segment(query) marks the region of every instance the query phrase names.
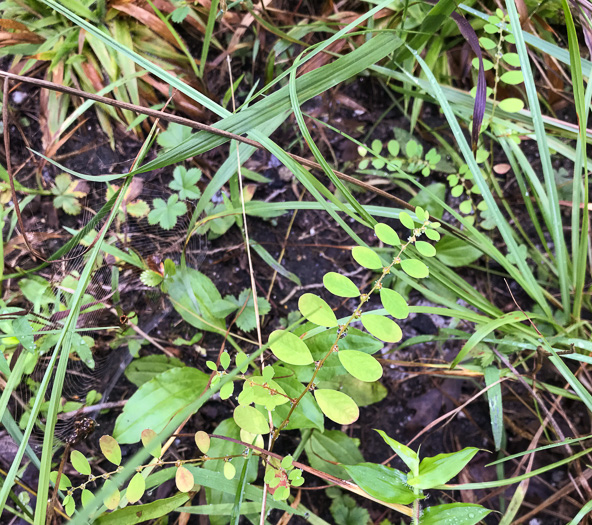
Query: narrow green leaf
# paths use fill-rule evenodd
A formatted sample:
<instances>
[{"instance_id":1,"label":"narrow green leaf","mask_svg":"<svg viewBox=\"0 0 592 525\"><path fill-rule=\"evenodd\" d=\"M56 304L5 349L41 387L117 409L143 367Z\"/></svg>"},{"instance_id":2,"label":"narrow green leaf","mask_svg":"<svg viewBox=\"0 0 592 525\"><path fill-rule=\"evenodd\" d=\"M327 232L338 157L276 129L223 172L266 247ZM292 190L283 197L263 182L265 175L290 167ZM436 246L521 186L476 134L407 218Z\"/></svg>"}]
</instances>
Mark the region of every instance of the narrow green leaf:
<instances>
[{"instance_id":1,"label":"narrow green leaf","mask_svg":"<svg viewBox=\"0 0 592 525\"><path fill-rule=\"evenodd\" d=\"M454 525L474 525L482 521L492 511L485 508L480 505L467 503L452 503L448 504L431 506L423 510L420 520L420 525L440 525L448 523L454 523Z\"/></svg>"},{"instance_id":2,"label":"narrow green leaf","mask_svg":"<svg viewBox=\"0 0 592 525\"><path fill-rule=\"evenodd\" d=\"M407 485L407 476L401 471L382 465L371 463L362 463L355 465L343 466L356 484L370 495L386 503L409 504L419 497L415 495L412 488Z\"/></svg>"},{"instance_id":3,"label":"narrow green leaf","mask_svg":"<svg viewBox=\"0 0 592 525\"><path fill-rule=\"evenodd\" d=\"M469 462L480 449L472 447L468 447L454 453L442 454L432 457L424 458L419 465L419 474L408 479L407 483L412 486L425 490L437 487L447 482L458 474Z\"/></svg>"}]
</instances>

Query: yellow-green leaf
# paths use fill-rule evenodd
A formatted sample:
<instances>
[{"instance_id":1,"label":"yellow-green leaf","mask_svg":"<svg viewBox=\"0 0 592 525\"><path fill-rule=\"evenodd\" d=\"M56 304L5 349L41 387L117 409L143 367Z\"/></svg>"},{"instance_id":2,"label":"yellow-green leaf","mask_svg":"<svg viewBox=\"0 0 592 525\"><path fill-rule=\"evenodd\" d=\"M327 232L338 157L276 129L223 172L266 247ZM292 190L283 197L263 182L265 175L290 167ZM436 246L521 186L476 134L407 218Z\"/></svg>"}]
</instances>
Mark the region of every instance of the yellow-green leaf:
<instances>
[{"instance_id":1,"label":"yellow-green leaf","mask_svg":"<svg viewBox=\"0 0 592 525\"><path fill-rule=\"evenodd\" d=\"M370 334L383 341L393 343L400 341L402 337L402 332L399 326L395 322L388 318L381 315L371 314L366 314L361 317L362 324Z\"/></svg>"},{"instance_id":2,"label":"yellow-green leaf","mask_svg":"<svg viewBox=\"0 0 592 525\"><path fill-rule=\"evenodd\" d=\"M375 225L374 230L376 235L382 242L391 246L398 246L401 244L400 239L398 235L395 230L388 225L383 223L379 223Z\"/></svg>"},{"instance_id":3,"label":"yellow-green leaf","mask_svg":"<svg viewBox=\"0 0 592 525\"><path fill-rule=\"evenodd\" d=\"M269 338L271 350L277 358L289 364L298 365L306 365L313 362L313 358L306 344L298 337L292 333L284 330L276 330L270 334Z\"/></svg>"},{"instance_id":4,"label":"yellow-green leaf","mask_svg":"<svg viewBox=\"0 0 592 525\"><path fill-rule=\"evenodd\" d=\"M72 450L70 457L71 464L76 471L83 475L91 475L91 468L89 463L86 457L82 453L77 450Z\"/></svg>"},{"instance_id":5,"label":"yellow-green leaf","mask_svg":"<svg viewBox=\"0 0 592 525\"><path fill-rule=\"evenodd\" d=\"M421 261L413 259L405 259L401 261L401 267L405 273L412 277L417 278L426 278L429 274L429 270L427 266Z\"/></svg>"},{"instance_id":6,"label":"yellow-green leaf","mask_svg":"<svg viewBox=\"0 0 592 525\"><path fill-rule=\"evenodd\" d=\"M354 284L352 280L345 276L335 272L329 272L323 276L323 283L326 289L333 294L339 297L346 297L351 298L358 297L360 294L358 287Z\"/></svg>"},{"instance_id":7,"label":"yellow-green leaf","mask_svg":"<svg viewBox=\"0 0 592 525\"><path fill-rule=\"evenodd\" d=\"M404 319L408 317L409 313L409 308L404 298L396 291L383 287L380 291L380 298L383 306L390 315L398 319Z\"/></svg>"},{"instance_id":8,"label":"yellow-green leaf","mask_svg":"<svg viewBox=\"0 0 592 525\"><path fill-rule=\"evenodd\" d=\"M241 428L253 434L269 434L269 424L261 412L252 406L248 405L238 405L234 411L233 417L236 424Z\"/></svg>"},{"instance_id":9,"label":"yellow-green leaf","mask_svg":"<svg viewBox=\"0 0 592 525\"><path fill-rule=\"evenodd\" d=\"M203 454L207 454L208 450L209 450L211 441L209 436L206 432L202 431L197 431L194 436L195 442L198 448Z\"/></svg>"},{"instance_id":10,"label":"yellow-green leaf","mask_svg":"<svg viewBox=\"0 0 592 525\"><path fill-rule=\"evenodd\" d=\"M151 429L146 429L141 432L141 440L143 445L149 452L154 458L159 458L161 454L161 444L155 431Z\"/></svg>"},{"instance_id":11,"label":"yellow-green leaf","mask_svg":"<svg viewBox=\"0 0 592 525\"><path fill-rule=\"evenodd\" d=\"M224 465L223 472L226 479L231 480L233 479L236 473L236 469L234 465L229 461L228 461L224 463Z\"/></svg>"},{"instance_id":12,"label":"yellow-green leaf","mask_svg":"<svg viewBox=\"0 0 592 525\"><path fill-rule=\"evenodd\" d=\"M347 395L339 391L328 389L319 389L314 391L315 398L321 410L327 418L339 424L346 425L353 423L359 418L359 409L355 402Z\"/></svg>"},{"instance_id":13,"label":"yellow-green leaf","mask_svg":"<svg viewBox=\"0 0 592 525\"><path fill-rule=\"evenodd\" d=\"M121 461L121 450L119 445L117 441L111 436L107 435L103 435L99 440L100 448L103 454L107 460L116 465L120 465Z\"/></svg>"},{"instance_id":14,"label":"yellow-green leaf","mask_svg":"<svg viewBox=\"0 0 592 525\"><path fill-rule=\"evenodd\" d=\"M383 370L381 364L373 357L367 353L353 350L341 350L337 353L341 363L348 372L354 377L364 382L373 382L378 380L382 376Z\"/></svg>"},{"instance_id":15,"label":"yellow-green leaf","mask_svg":"<svg viewBox=\"0 0 592 525\"><path fill-rule=\"evenodd\" d=\"M194 479L193 474L186 468L181 466L176 470L175 480L177 488L181 492L188 492L193 489L194 483Z\"/></svg>"},{"instance_id":16,"label":"yellow-green leaf","mask_svg":"<svg viewBox=\"0 0 592 525\"><path fill-rule=\"evenodd\" d=\"M371 249L366 247L357 246L352 249L352 255L355 261L362 266L369 269L381 269L383 266L382 262L379 256Z\"/></svg>"},{"instance_id":17,"label":"yellow-green leaf","mask_svg":"<svg viewBox=\"0 0 592 525\"><path fill-rule=\"evenodd\" d=\"M302 315L311 322L320 326L329 327L337 326L337 319L331 308L323 299L312 293L306 293L299 298L298 307Z\"/></svg>"},{"instance_id":18,"label":"yellow-green leaf","mask_svg":"<svg viewBox=\"0 0 592 525\"><path fill-rule=\"evenodd\" d=\"M126 491L126 497L130 503L135 503L140 500L143 495L145 491L145 479L141 473L137 472L132 478L130 482Z\"/></svg>"}]
</instances>

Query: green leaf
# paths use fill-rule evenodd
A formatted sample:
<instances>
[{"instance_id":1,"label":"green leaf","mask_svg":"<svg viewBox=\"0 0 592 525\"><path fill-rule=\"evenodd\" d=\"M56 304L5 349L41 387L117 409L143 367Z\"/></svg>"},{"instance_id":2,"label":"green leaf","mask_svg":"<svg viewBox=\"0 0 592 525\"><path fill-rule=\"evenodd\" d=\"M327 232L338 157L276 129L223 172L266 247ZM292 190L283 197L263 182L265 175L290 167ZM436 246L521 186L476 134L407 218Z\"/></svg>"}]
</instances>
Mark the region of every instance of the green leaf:
<instances>
[{"instance_id":1,"label":"green leaf","mask_svg":"<svg viewBox=\"0 0 592 525\"><path fill-rule=\"evenodd\" d=\"M159 439L157 434L151 429L144 429L141 433L141 440L143 445L149 452L154 458L159 458L161 454L161 449L162 445Z\"/></svg>"},{"instance_id":2,"label":"green leaf","mask_svg":"<svg viewBox=\"0 0 592 525\"><path fill-rule=\"evenodd\" d=\"M180 200L186 200L188 199L193 200L199 198L201 195L201 191L196 185L201 178L202 174L201 170L195 168L191 168L188 170L183 166L177 166L173 173L173 180L169 183L169 187L173 190L178 192Z\"/></svg>"},{"instance_id":3,"label":"green leaf","mask_svg":"<svg viewBox=\"0 0 592 525\"><path fill-rule=\"evenodd\" d=\"M270 430L269 425L264 415L254 407L249 405L239 405L234 409L233 418L236 424L242 429L253 434L262 434L260 435L268 434Z\"/></svg>"},{"instance_id":4,"label":"green leaf","mask_svg":"<svg viewBox=\"0 0 592 525\"><path fill-rule=\"evenodd\" d=\"M192 133L191 128L175 123L169 123L166 131L159 134L157 138L157 143L166 150L171 149L176 147L190 137Z\"/></svg>"},{"instance_id":5,"label":"green leaf","mask_svg":"<svg viewBox=\"0 0 592 525\"><path fill-rule=\"evenodd\" d=\"M36 347L35 343L34 338L33 330L29 322L25 316L20 316L13 320L12 321L13 334L27 351L34 351Z\"/></svg>"},{"instance_id":6,"label":"green leaf","mask_svg":"<svg viewBox=\"0 0 592 525\"><path fill-rule=\"evenodd\" d=\"M257 320L253 297L251 289L247 288L241 292L237 300L232 295L229 295L224 298L242 311L236 320L237 327L246 332L248 332L256 328L257 324ZM258 296L257 299L258 312L260 316L266 315L271 309L270 303L263 297Z\"/></svg>"},{"instance_id":7,"label":"green leaf","mask_svg":"<svg viewBox=\"0 0 592 525\"><path fill-rule=\"evenodd\" d=\"M418 454L408 447L391 438L383 430L377 430L383 439L402 460L410 470L412 474L418 473L419 461Z\"/></svg>"},{"instance_id":8,"label":"green leaf","mask_svg":"<svg viewBox=\"0 0 592 525\"><path fill-rule=\"evenodd\" d=\"M402 270L410 276L418 279L427 277L429 274L429 270L427 266L421 261L414 259L403 259L401 262L401 266Z\"/></svg>"},{"instance_id":9,"label":"green leaf","mask_svg":"<svg viewBox=\"0 0 592 525\"><path fill-rule=\"evenodd\" d=\"M134 475L130 481L125 494L126 497L130 503L135 503L141 499L144 494L146 485L145 479L140 472L139 472Z\"/></svg>"},{"instance_id":10,"label":"green leaf","mask_svg":"<svg viewBox=\"0 0 592 525\"><path fill-rule=\"evenodd\" d=\"M322 431L324 428L324 416L314 399L313 395L308 391L298 404L290 416L289 421L285 428L286 430L295 429L314 428ZM276 364L273 369L278 371L277 376L284 376L279 378L275 381L290 398L294 399L300 396L304 388L303 384L290 374L292 372ZM271 415L275 426L279 426L288 416L291 406L289 403L277 405Z\"/></svg>"},{"instance_id":11,"label":"green leaf","mask_svg":"<svg viewBox=\"0 0 592 525\"><path fill-rule=\"evenodd\" d=\"M502 100L499 104L500 109L509 113L515 113L521 111L524 107L524 102L517 98L507 98Z\"/></svg>"},{"instance_id":12,"label":"green leaf","mask_svg":"<svg viewBox=\"0 0 592 525\"><path fill-rule=\"evenodd\" d=\"M323 276L323 283L326 289L333 294L339 297L343 297L354 298L359 296L360 292L357 286L348 277L335 272L329 272Z\"/></svg>"},{"instance_id":13,"label":"green leaf","mask_svg":"<svg viewBox=\"0 0 592 525\"><path fill-rule=\"evenodd\" d=\"M139 387L164 371L174 368L180 368L185 367L185 364L177 358L173 358L160 354L153 354L141 358L135 359L129 364L124 373L127 379L132 383Z\"/></svg>"},{"instance_id":14,"label":"green leaf","mask_svg":"<svg viewBox=\"0 0 592 525\"><path fill-rule=\"evenodd\" d=\"M424 458L420 463L418 476L409 478L407 482L411 486L426 490L437 487L446 483L460 472L469 462L480 449L472 447L468 447L454 453L442 454L432 457Z\"/></svg>"},{"instance_id":15,"label":"green leaf","mask_svg":"<svg viewBox=\"0 0 592 525\"><path fill-rule=\"evenodd\" d=\"M361 381L366 382L372 382L376 381L382 377L383 371L382 366L375 358L368 354L363 352L352 350L339 350L338 355L341 363L350 374Z\"/></svg>"},{"instance_id":16,"label":"green leaf","mask_svg":"<svg viewBox=\"0 0 592 525\"><path fill-rule=\"evenodd\" d=\"M436 250L434 246L429 243L425 241L416 241L415 244L416 249L417 249L420 254L426 257L432 257L436 254Z\"/></svg>"},{"instance_id":17,"label":"green leaf","mask_svg":"<svg viewBox=\"0 0 592 525\"><path fill-rule=\"evenodd\" d=\"M231 480L235 477L236 473L236 469L234 465L229 461L228 461L224 463L224 466L223 471L225 479Z\"/></svg>"},{"instance_id":18,"label":"green leaf","mask_svg":"<svg viewBox=\"0 0 592 525\"><path fill-rule=\"evenodd\" d=\"M375 225L374 230L377 237L384 243L391 246L398 246L401 244L400 239L396 231L392 229L389 225L383 223L379 223Z\"/></svg>"},{"instance_id":19,"label":"green leaf","mask_svg":"<svg viewBox=\"0 0 592 525\"><path fill-rule=\"evenodd\" d=\"M406 505L413 502L418 497L422 497L415 495L412 488L407 485L407 476L403 473L395 469L382 465L371 463L359 463L361 464L346 466L344 467L355 483L372 496L387 503L394 503Z\"/></svg>"},{"instance_id":20,"label":"green leaf","mask_svg":"<svg viewBox=\"0 0 592 525\"><path fill-rule=\"evenodd\" d=\"M335 376L328 380L319 381L318 388L323 389L327 388L340 391L351 397L359 407L367 406L381 401L387 396L388 392L386 388L378 381L369 383L358 380L348 373L337 376Z\"/></svg>"},{"instance_id":21,"label":"green leaf","mask_svg":"<svg viewBox=\"0 0 592 525\"><path fill-rule=\"evenodd\" d=\"M277 358L287 363L295 365L307 365L313 362L312 356L306 344L298 337L293 333L283 330L276 330L270 334L269 338L271 350Z\"/></svg>"},{"instance_id":22,"label":"green leaf","mask_svg":"<svg viewBox=\"0 0 592 525\"><path fill-rule=\"evenodd\" d=\"M419 525L441 525L447 523L454 523L454 525L474 525L482 521L491 511L477 504L463 503L452 503L441 505L431 506L423 509Z\"/></svg>"},{"instance_id":23,"label":"green leaf","mask_svg":"<svg viewBox=\"0 0 592 525\"><path fill-rule=\"evenodd\" d=\"M119 504L121 497L120 492L115 484L112 480L108 479L104 482L104 486L107 490L103 499L104 505L110 510L114 510Z\"/></svg>"},{"instance_id":24,"label":"green leaf","mask_svg":"<svg viewBox=\"0 0 592 525\"><path fill-rule=\"evenodd\" d=\"M402 332L398 324L385 316L373 314L364 314L361 318L362 324L370 334L383 341L393 343L400 341L402 337Z\"/></svg>"},{"instance_id":25,"label":"green leaf","mask_svg":"<svg viewBox=\"0 0 592 525\"><path fill-rule=\"evenodd\" d=\"M153 200L153 209L148 216L148 221L150 225L160 224L161 227L165 230L170 230L175 226L179 217L187 213L187 205L183 202L178 202L179 197L177 194L169 195L167 202L159 198Z\"/></svg>"},{"instance_id":26,"label":"green leaf","mask_svg":"<svg viewBox=\"0 0 592 525\"><path fill-rule=\"evenodd\" d=\"M381 302L386 311L393 317L397 319L404 319L408 317L409 313L409 306L403 297L396 291L383 287L380 291L380 296Z\"/></svg>"},{"instance_id":27,"label":"green leaf","mask_svg":"<svg viewBox=\"0 0 592 525\"><path fill-rule=\"evenodd\" d=\"M105 513L95 520L94 525L133 525L157 519L170 514L176 509L184 505L189 500L189 495L185 493L179 493L169 498L157 499L156 501L142 505L136 506L129 506L110 513Z\"/></svg>"},{"instance_id":28,"label":"green leaf","mask_svg":"<svg viewBox=\"0 0 592 525\"><path fill-rule=\"evenodd\" d=\"M302 315L311 322L317 325L331 328L337 326L337 318L329 305L321 298L314 294L306 293L299 298L298 307Z\"/></svg>"},{"instance_id":29,"label":"green leaf","mask_svg":"<svg viewBox=\"0 0 592 525\"><path fill-rule=\"evenodd\" d=\"M174 415L196 400L201 394L208 382L209 376L203 372L190 367L173 368L162 373L142 385L129 399L115 424L114 435L120 443L137 443L140 439L142 430L150 428L159 433L164 429Z\"/></svg>"},{"instance_id":30,"label":"green leaf","mask_svg":"<svg viewBox=\"0 0 592 525\"><path fill-rule=\"evenodd\" d=\"M458 267L470 264L478 259L482 254L480 250L461 239L450 235L445 235L436 245L437 258L446 265L452 267Z\"/></svg>"},{"instance_id":31,"label":"green leaf","mask_svg":"<svg viewBox=\"0 0 592 525\"><path fill-rule=\"evenodd\" d=\"M153 288L159 285L163 282L164 278L161 274L149 269L143 271L140 275L140 280L145 286Z\"/></svg>"},{"instance_id":32,"label":"green leaf","mask_svg":"<svg viewBox=\"0 0 592 525\"><path fill-rule=\"evenodd\" d=\"M514 70L512 71L508 71L501 75L500 80L505 83L511 85L515 85L520 84L524 82L524 78L521 70Z\"/></svg>"},{"instance_id":33,"label":"green leaf","mask_svg":"<svg viewBox=\"0 0 592 525\"><path fill-rule=\"evenodd\" d=\"M520 67L520 61L519 56L517 53L507 52L509 53L504 53L502 57L505 62L514 67Z\"/></svg>"},{"instance_id":34,"label":"green leaf","mask_svg":"<svg viewBox=\"0 0 592 525\"><path fill-rule=\"evenodd\" d=\"M381 260L379 256L371 249L366 247L357 246L352 249L352 255L355 261L362 266L369 269L382 269L383 265Z\"/></svg>"},{"instance_id":35,"label":"green leaf","mask_svg":"<svg viewBox=\"0 0 592 525\"><path fill-rule=\"evenodd\" d=\"M354 464L363 462L364 458L359 450L359 440L350 437L342 431L336 430L326 430L323 432L313 431L309 439L305 444L305 449L308 459L308 464L312 467L342 479L347 479L349 476L342 465Z\"/></svg>"},{"instance_id":36,"label":"green leaf","mask_svg":"<svg viewBox=\"0 0 592 525\"><path fill-rule=\"evenodd\" d=\"M72 486L72 484L69 478L63 472L60 479L59 488L61 490L65 490ZM58 472L53 470L50 474L49 478L50 478L51 482L55 484L57 480L57 476Z\"/></svg>"},{"instance_id":37,"label":"green leaf","mask_svg":"<svg viewBox=\"0 0 592 525\"><path fill-rule=\"evenodd\" d=\"M480 36L479 41L481 45L484 49L489 50L494 48L498 46L497 45L494 41L489 38L485 37L481 37Z\"/></svg>"},{"instance_id":38,"label":"green leaf","mask_svg":"<svg viewBox=\"0 0 592 525\"><path fill-rule=\"evenodd\" d=\"M94 498L95 497L93 493L87 489L83 489L82 493L81 494L81 500L83 508L87 507L88 505Z\"/></svg>"},{"instance_id":39,"label":"green leaf","mask_svg":"<svg viewBox=\"0 0 592 525\"><path fill-rule=\"evenodd\" d=\"M178 8L171 12L171 20L175 23L179 24L182 23L189 14L190 13L190 9L189 5L183 5L182 7L178 7Z\"/></svg>"},{"instance_id":40,"label":"green leaf","mask_svg":"<svg viewBox=\"0 0 592 525\"><path fill-rule=\"evenodd\" d=\"M399 220L403 226L404 226L409 229L413 229L415 228L415 224L413 220L410 215L406 212L400 212L399 216Z\"/></svg>"},{"instance_id":41,"label":"green leaf","mask_svg":"<svg viewBox=\"0 0 592 525\"><path fill-rule=\"evenodd\" d=\"M359 416L359 409L355 402L347 395L339 391L328 389L316 389L314 393L315 398L325 416L336 423L343 425L348 425L356 421Z\"/></svg>"},{"instance_id":42,"label":"green leaf","mask_svg":"<svg viewBox=\"0 0 592 525\"><path fill-rule=\"evenodd\" d=\"M121 450L118 441L114 437L107 435L103 435L99 441L101 451L106 459L117 466L121 464Z\"/></svg>"},{"instance_id":43,"label":"green leaf","mask_svg":"<svg viewBox=\"0 0 592 525\"><path fill-rule=\"evenodd\" d=\"M83 475L91 475L91 468L89 463L86 457L82 453L77 450L72 450L70 456L70 460L73 467L76 471Z\"/></svg>"},{"instance_id":44,"label":"green leaf","mask_svg":"<svg viewBox=\"0 0 592 525\"><path fill-rule=\"evenodd\" d=\"M431 240L436 241L440 240L440 234L435 230L429 229L429 228L425 230L425 232L426 236Z\"/></svg>"}]
</instances>

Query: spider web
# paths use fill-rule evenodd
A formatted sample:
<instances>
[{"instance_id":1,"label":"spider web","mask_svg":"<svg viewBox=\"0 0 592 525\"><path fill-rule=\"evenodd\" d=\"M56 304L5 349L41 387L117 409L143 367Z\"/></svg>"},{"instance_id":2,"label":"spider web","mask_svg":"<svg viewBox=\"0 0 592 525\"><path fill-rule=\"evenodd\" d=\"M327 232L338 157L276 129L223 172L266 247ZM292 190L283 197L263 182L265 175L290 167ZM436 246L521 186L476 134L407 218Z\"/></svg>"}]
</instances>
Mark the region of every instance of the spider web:
<instances>
[{"instance_id":1,"label":"spider web","mask_svg":"<svg viewBox=\"0 0 592 525\"><path fill-rule=\"evenodd\" d=\"M62 392L63 412L59 414L55 435L58 440L66 441L82 415L71 403L83 403L92 390L101 395L99 403L104 403L132 357L122 336L126 320L135 312L133 322L147 335L172 311L172 306L158 286L148 286L142 278L146 271L151 271L154 277L163 272L163 264L167 258L179 265L183 256L188 267L197 269L205 256L206 246L204 236L193 235L187 240L189 222L194 208L191 201L183 201L187 212L179 215L173 228L163 228L162 223L147 220L157 198L165 202L175 193L165 185L152 185L137 177L132 182L105 236L82 300L76 330L71 333L72 347ZM96 236L102 231L110 214L101 217L100 210L115 193L118 187L103 185L93 191L87 183L79 183L71 188L80 206L80 214L71 217L60 211L44 214L43 205L28 206L22 212L29 242L46 259L82 231L86 235L58 259L19 281L19 285L29 300L27 317L35 332L35 351L27 355L27 366L19 389L15 392L14 411L15 419L24 428L38 385L42 378L64 322L69 314L75 289L86 264ZM33 261L25 248L22 234L15 229L7 260L11 266L25 269L38 266L41 261ZM32 444L39 444L43 437L43 417L31 439ZM45 396L48 402L53 383L53 378ZM85 412L84 417L93 416Z\"/></svg>"}]
</instances>

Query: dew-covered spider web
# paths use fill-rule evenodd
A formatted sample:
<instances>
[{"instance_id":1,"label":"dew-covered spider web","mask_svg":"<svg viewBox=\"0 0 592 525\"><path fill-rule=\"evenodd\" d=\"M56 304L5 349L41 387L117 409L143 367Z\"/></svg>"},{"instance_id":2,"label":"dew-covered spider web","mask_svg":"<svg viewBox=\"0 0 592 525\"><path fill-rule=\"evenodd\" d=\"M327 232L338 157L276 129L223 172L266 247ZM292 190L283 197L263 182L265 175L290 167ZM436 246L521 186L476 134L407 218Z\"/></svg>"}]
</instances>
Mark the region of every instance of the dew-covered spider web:
<instances>
[{"instance_id":1,"label":"dew-covered spider web","mask_svg":"<svg viewBox=\"0 0 592 525\"><path fill-rule=\"evenodd\" d=\"M55 434L58 442L68 441L79 418L95 415L90 408L104 404L128 364L141 346L151 344L149 334L172 313L173 308L161 286L169 270L182 264L197 270L206 252L204 236L187 234L195 203L182 192L174 192L166 183L155 185L134 177L108 229L83 297L76 327L70 334L72 344ZM38 198L28 203L22 211L27 238L38 258L31 255L18 226L11 229L6 251L6 266L16 272L35 269L16 280L24 300L3 309L0 330L9 333L26 318L34 333L28 345L14 345L10 358L13 366L21 352L25 352L26 364L20 386L14 394L12 407L15 419L22 429L26 425L35 396L62 327L70 312L74 292L99 233L103 233L109 213L105 213L105 204L115 196L118 186L101 184L95 187L87 182L77 182L64 178L55 180L60 192L52 198ZM40 418L32 437L32 444L38 444L43 437L44 419L53 384L49 384ZM42 264L72 239L76 241L55 261Z\"/></svg>"}]
</instances>

